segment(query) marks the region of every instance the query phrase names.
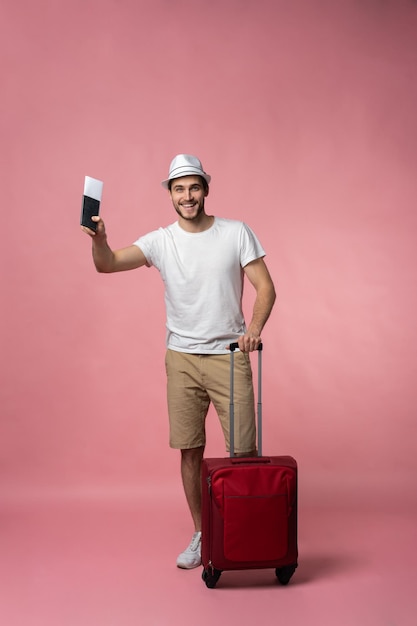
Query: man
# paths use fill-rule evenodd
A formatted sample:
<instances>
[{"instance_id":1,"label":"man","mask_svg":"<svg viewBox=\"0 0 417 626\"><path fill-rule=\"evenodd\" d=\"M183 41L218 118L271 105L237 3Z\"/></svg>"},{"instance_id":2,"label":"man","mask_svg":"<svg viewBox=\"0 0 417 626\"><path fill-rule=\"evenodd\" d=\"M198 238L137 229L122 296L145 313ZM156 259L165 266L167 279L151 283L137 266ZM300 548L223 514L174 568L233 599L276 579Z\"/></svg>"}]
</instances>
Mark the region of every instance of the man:
<instances>
[{"instance_id":1,"label":"man","mask_svg":"<svg viewBox=\"0 0 417 626\"><path fill-rule=\"evenodd\" d=\"M263 258L265 253L254 233L245 223L207 215L204 202L209 193L210 178L196 156L180 154L171 161L168 178L161 183L168 191L178 218L175 223L142 236L130 246L114 251L108 246L104 223L98 216L93 218L97 225L97 232L82 227L92 238L93 259L98 272L117 272L153 265L159 270L164 281L167 319L166 360L168 407L170 425L170 446L181 450L181 472L184 491L194 524L194 533L189 546L178 557L177 566L187 570L201 564L201 465L205 444L205 419L211 401L217 412L225 438L226 446L229 450L229 365L228 348L231 342L238 341L239 349L235 356L235 454L241 456L256 455L254 398L249 353L257 348L261 341L261 332L270 314L276 297L273 283ZM256 291L251 321L246 328L241 303L245 275Z\"/></svg>"}]
</instances>

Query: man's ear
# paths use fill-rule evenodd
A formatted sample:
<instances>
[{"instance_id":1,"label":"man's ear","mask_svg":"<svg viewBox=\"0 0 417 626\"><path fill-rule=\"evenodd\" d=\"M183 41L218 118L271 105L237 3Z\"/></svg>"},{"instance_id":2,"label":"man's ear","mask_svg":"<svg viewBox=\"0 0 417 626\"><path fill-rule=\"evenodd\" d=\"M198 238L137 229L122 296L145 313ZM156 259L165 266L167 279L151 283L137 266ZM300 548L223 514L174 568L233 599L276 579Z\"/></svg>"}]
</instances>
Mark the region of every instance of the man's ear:
<instances>
[{"instance_id":1,"label":"man's ear","mask_svg":"<svg viewBox=\"0 0 417 626\"><path fill-rule=\"evenodd\" d=\"M205 194L204 197L207 197L209 194L209 187L207 186L205 190Z\"/></svg>"}]
</instances>

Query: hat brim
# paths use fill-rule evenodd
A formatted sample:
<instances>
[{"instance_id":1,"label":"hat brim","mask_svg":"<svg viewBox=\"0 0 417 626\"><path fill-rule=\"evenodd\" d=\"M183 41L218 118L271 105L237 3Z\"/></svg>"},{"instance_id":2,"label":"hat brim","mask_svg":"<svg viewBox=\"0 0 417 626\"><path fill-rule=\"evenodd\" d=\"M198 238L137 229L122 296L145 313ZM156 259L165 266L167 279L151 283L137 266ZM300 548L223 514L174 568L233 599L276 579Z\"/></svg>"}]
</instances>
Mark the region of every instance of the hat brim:
<instances>
[{"instance_id":1,"label":"hat brim","mask_svg":"<svg viewBox=\"0 0 417 626\"><path fill-rule=\"evenodd\" d=\"M201 176L209 185L212 177L201 170L197 169L199 168L186 167L179 173L177 173L169 178L161 182L161 185L168 190L170 181L187 176Z\"/></svg>"}]
</instances>

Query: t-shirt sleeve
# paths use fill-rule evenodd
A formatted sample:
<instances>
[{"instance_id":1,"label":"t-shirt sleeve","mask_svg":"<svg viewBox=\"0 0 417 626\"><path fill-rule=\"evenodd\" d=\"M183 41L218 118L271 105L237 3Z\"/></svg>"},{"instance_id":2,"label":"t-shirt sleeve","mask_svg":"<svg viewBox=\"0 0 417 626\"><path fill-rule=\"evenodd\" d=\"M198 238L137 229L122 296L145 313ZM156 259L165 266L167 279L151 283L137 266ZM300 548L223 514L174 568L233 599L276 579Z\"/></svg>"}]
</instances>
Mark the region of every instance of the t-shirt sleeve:
<instances>
[{"instance_id":1,"label":"t-shirt sleeve","mask_svg":"<svg viewBox=\"0 0 417 626\"><path fill-rule=\"evenodd\" d=\"M145 256L149 266L158 266L157 244L157 239L158 231L153 231L140 237L137 240L133 242L133 245L139 247Z\"/></svg>"},{"instance_id":2,"label":"t-shirt sleeve","mask_svg":"<svg viewBox=\"0 0 417 626\"><path fill-rule=\"evenodd\" d=\"M247 264L256 259L265 257L266 253L257 237L250 227L243 223L242 224L240 248L240 262L242 267L245 267Z\"/></svg>"}]
</instances>

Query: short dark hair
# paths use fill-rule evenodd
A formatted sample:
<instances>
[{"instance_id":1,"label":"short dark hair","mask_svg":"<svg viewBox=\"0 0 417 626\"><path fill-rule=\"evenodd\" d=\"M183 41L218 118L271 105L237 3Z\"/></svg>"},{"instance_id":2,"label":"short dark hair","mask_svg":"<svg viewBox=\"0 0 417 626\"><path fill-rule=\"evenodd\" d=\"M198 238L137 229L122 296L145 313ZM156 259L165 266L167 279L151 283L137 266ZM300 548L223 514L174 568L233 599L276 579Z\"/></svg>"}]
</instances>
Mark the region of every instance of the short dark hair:
<instances>
[{"instance_id":1,"label":"short dark hair","mask_svg":"<svg viewBox=\"0 0 417 626\"><path fill-rule=\"evenodd\" d=\"M198 178L200 178L204 191L207 192L209 187L208 183L207 182L202 176L198 176ZM170 192L173 183L176 179L175 178L168 181L168 188Z\"/></svg>"}]
</instances>

